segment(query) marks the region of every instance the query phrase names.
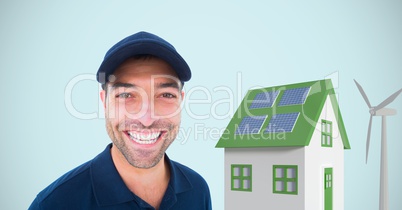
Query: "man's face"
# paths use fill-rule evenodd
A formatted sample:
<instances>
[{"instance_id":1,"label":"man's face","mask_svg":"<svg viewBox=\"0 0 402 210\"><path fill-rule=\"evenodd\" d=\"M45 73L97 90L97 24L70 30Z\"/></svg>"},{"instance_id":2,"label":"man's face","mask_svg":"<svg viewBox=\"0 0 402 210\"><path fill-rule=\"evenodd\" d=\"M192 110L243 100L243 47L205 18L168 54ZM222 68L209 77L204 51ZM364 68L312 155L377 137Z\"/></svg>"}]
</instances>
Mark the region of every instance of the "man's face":
<instances>
[{"instance_id":1,"label":"man's face","mask_svg":"<svg viewBox=\"0 0 402 210\"><path fill-rule=\"evenodd\" d=\"M156 165L162 158L166 150L176 137L178 132L181 118L181 114L180 105L183 98L183 93L181 90L181 84L178 80L175 71L164 61L156 58L146 59L128 60L121 65L114 73L114 77L109 79L107 87L107 91L101 91L101 97L105 107L106 125L108 134L112 140L115 148L133 166L139 168L150 168Z\"/></svg>"}]
</instances>

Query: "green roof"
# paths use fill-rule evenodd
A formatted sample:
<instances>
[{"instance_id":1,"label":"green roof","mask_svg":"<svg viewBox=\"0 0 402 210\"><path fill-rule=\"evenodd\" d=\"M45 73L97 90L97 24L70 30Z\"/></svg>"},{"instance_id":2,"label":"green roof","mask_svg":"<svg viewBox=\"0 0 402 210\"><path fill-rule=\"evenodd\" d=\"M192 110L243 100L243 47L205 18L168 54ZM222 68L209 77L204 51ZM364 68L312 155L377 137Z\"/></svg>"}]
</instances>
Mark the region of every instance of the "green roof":
<instances>
[{"instance_id":1,"label":"green roof","mask_svg":"<svg viewBox=\"0 0 402 210\"><path fill-rule=\"evenodd\" d=\"M318 80L309 82L280 86L249 90L228 125L225 131L222 135L216 146L218 148L237 148L260 147L273 147L296 146L308 146L312 137L316 125L318 121L328 95L332 104L345 150L346 149L351 149L343 121L331 80ZM265 131L267 127L273 127L269 123L273 116L286 113L299 113L296 121L291 131L283 130L274 131L273 129L269 132ZM280 104L285 91L298 88L306 88L310 87L308 94L303 103L296 104L286 105ZM253 105L251 109L250 106L258 93L276 92L277 96L272 105L268 105L269 107L262 106L257 108ZM245 117L249 119L255 117L256 121L263 122L261 127L255 133L249 134L240 132L236 132Z\"/></svg>"}]
</instances>

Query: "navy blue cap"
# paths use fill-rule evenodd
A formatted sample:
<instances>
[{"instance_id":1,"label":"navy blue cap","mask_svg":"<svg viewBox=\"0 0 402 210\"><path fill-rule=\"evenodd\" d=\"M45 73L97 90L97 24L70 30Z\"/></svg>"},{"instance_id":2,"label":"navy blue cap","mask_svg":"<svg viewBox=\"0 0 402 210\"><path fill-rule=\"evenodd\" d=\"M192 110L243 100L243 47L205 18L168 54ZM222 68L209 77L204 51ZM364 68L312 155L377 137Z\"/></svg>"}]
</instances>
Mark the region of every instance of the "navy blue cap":
<instances>
[{"instance_id":1,"label":"navy blue cap","mask_svg":"<svg viewBox=\"0 0 402 210\"><path fill-rule=\"evenodd\" d=\"M97 74L97 81L103 84L107 82L108 77L116 70L116 68L129 58L138 55L152 55L157 57L167 62L176 72L180 81L183 83L190 80L191 76L191 71L187 63L180 55L172 45L165 40L153 34L146 32L142 31L127 37L117 43L111 48L107 52L102 63L99 68Z\"/></svg>"}]
</instances>

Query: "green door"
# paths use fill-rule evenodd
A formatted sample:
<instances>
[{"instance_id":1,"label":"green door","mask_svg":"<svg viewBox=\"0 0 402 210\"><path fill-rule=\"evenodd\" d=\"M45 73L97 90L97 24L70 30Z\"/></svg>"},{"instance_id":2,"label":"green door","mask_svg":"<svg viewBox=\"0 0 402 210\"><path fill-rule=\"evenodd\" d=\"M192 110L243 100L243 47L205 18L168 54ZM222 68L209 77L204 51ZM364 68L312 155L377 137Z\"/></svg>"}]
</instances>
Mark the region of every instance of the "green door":
<instances>
[{"instance_id":1,"label":"green door","mask_svg":"<svg viewBox=\"0 0 402 210\"><path fill-rule=\"evenodd\" d=\"M325 210L332 210L333 208L333 169L331 168L325 168L324 177L324 196L325 202L324 200Z\"/></svg>"}]
</instances>

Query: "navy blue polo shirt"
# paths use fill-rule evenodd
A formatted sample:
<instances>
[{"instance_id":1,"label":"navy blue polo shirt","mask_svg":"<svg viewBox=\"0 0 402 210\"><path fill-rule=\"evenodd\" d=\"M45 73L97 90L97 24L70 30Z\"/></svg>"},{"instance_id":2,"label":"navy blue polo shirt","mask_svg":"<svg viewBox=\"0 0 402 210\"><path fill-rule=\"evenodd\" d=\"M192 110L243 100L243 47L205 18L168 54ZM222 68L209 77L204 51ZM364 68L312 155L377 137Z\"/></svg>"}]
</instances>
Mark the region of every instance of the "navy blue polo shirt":
<instances>
[{"instance_id":1,"label":"navy blue polo shirt","mask_svg":"<svg viewBox=\"0 0 402 210\"><path fill-rule=\"evenodd\" d=\"M73 210L84 209L88 210L107 209L128 209L133 210L138 209L145 210L154 208L130 191L125 185L113 163L110 150L112 145L110 143L105 150L93 159L72 170L61 177L39 193L29 208L31 210L41 209L58 210L64 209ZM207 184L201 176L189 168L176 162L171 160L165 155L166 160L170 167L170 180L160 206L160 210L170 209L179 210L208 210L212 209L209 189Z\"/></svg>"}]
</instances>

